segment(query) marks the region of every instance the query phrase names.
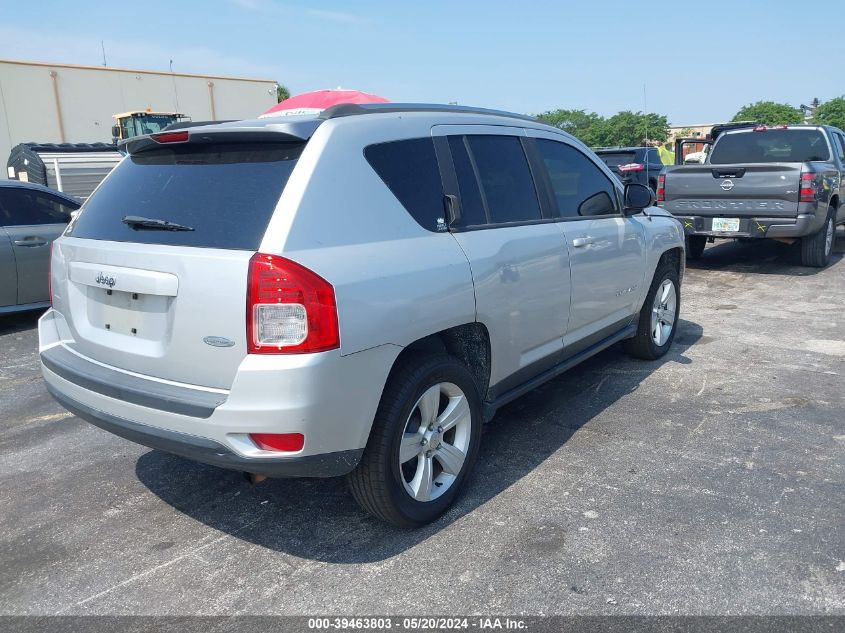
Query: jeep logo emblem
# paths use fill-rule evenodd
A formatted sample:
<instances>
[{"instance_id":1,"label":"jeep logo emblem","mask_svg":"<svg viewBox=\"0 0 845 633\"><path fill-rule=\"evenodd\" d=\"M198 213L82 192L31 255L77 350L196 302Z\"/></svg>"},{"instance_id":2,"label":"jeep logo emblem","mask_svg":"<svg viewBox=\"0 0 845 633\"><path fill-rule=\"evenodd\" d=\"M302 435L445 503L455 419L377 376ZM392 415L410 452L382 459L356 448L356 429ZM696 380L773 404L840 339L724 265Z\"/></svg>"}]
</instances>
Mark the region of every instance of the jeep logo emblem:
<instances>
[{"instance_id":1,"label":"jeep logo emblem","mask_svg":"<svg viewBox=\"0 0 845 633\"><path fill-rule=\"evenodd\" d=\"M230 339L224 337L216 336L207 336L202 339L208 345L216 347L231 347L235 345L235 342Z\"/></svg>"},{"instance_id":2,"label":"jeep logo emblem","mask_svg":"<svg viewBox=\"0 0 845 633\"><path fill-rule=\"evenodd\" d=\"M103 285L112 288L116 282L114 278L106 275L103 273L101 271L95 280L97 284Z\"/></svg>"},{"instance_id":3,"label":"jeep logo emblem","mask_svg":"<svg viewBox=\"0 0 845 633\"><path fill-rule=\"evenodd\" d=\"M734 187L734 183L729 179L726 179L721 182L720 187L725 191L729 191Z\"/></svg>"}]
</instances>

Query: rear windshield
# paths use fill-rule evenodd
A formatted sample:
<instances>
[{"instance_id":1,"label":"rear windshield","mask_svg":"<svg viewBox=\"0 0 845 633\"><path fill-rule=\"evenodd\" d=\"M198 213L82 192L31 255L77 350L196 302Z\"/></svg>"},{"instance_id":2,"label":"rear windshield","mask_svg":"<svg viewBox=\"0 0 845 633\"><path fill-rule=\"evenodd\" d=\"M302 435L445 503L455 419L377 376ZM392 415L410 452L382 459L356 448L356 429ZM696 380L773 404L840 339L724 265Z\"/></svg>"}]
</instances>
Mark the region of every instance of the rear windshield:
<instances>
[{"instance_id":1,"label":"rear windshield","mask_svg":"<svg viewBox=\"0 0 845 633\"><path fill-rule=\"evenodd\" d=\"M75 237L101 240L243 250L257 250L275 207L305 144L228 143L181 145L151 150L129 156L118 165L84 205L80 215L67 234ZM175 223L194 230L177 231L132 227L122 221L127 215Z\"/></svg>"},{"instance_id":2,"label":"rear windshield","mask_svg":"<svg viewBox=\"0 0 845 633\"><path fill-rule=\"evenodd\" d=\"M609 167L618 167L621 165L629 164L635 161L635 152L625 152L623 153L598 153L599 158Z\"/></svg>"},{"instance_id":3,"label":"rear windshield","mask_svg":"<svg viewBox=\"0 0 845 633\"><path fill-rule=\"evenodd\" d=\"M754 131L726 134L720 137L714 146L710 158L710 164L793 162L826 161L830 159L828 147L823 134L819 130L807 129L775 130L770 129L765 131Z\"/></svg>"}]
</instances>

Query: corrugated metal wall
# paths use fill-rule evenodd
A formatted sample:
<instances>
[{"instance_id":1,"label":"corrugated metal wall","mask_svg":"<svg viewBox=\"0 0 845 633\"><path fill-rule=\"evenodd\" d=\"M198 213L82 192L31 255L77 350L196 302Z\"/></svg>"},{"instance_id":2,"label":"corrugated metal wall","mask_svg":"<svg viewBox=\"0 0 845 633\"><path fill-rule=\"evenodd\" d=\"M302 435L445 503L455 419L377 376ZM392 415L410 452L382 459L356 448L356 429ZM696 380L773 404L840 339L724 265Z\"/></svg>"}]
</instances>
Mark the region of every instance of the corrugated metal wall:
<instances>
[{"instance_id":1,"label":"corrugated metal wall","mask_svg":"<svg viewBox=\"0 0 845 633\"><path fill-rule=\"evenodd\" d=\"M22 142L58 143L111 142L112 114L133 110L179 111L191 116L193 120L218 120L254 118L276 103L275 81L202 76L106 68L54 65L0 60L0 163L3 167L0 177L6 178L5 165L12 147Z\"/></svg>"}]
</instances>

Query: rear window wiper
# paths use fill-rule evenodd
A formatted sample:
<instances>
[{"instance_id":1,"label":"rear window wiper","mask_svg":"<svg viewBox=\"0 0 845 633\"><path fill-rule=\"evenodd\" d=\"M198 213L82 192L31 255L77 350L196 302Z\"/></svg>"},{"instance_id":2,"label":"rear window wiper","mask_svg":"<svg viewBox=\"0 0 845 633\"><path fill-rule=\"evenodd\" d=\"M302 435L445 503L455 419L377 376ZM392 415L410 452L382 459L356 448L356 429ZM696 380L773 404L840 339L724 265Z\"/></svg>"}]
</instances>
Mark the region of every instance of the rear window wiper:
<instances>
[{"instance_id":1,"label":"rear window wiper","mask_svg":"<svg viewBox=\"0 0 845 633\"><path fill-rule=\"evenodd\" d=\"M193 231L196 230L192 227L160 219L152 218L148 218L140 216L124 216L121 221L134 229L150 229L176 231Z\"/></svg>"}]
</instances>

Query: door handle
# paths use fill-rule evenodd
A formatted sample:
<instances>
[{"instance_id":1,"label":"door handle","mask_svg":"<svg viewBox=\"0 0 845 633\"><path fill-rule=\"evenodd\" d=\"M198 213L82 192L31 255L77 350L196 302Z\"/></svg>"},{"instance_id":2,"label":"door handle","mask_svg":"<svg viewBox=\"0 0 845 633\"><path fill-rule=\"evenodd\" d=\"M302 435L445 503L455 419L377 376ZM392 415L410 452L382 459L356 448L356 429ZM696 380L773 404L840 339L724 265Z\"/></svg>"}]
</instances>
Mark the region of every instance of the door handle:
<instances>
[{"instance_id":1,"label":"door handle","mask_svg":"<svg viewBox=\"0 0 845 633\"><path fill-rule=\"evenodd\" d=\"M29 237L19 240L14 240L14 245L18 246L29 247L36 247L45 246L48 242L42 238L34 237Z\"/></svg>"},{"instance_id":2,"label":"door handle","mask_svg":"<svg viewBox=\"0 0 845 633\"><path fill-rule=\"evenodd\" d=\"M573 247L580 248L592 244L594 240L591 236L585 236L584 237L580 237L572 240Z\"/></svg>"}]
</instances>

